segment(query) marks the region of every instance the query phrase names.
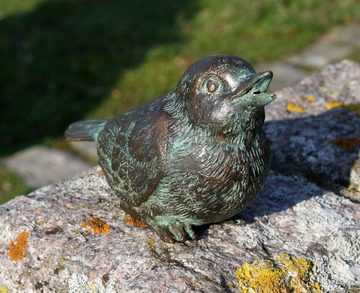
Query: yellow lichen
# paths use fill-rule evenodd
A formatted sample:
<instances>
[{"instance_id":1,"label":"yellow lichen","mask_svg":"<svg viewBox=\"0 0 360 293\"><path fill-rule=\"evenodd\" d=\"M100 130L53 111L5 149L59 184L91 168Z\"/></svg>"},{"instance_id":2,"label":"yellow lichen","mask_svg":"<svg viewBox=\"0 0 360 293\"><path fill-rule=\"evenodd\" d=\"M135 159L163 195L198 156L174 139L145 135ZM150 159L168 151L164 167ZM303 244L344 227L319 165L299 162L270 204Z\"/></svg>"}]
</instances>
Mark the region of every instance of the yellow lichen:
<instances>
[{"instance_id":1,"label":"yellow lichen","mask_svg":"<svg viewBox=\"0 0 360 293\"><path fill-rule=\"evenodd\" d=\"M89 228L96 234L105 234L109 233L110 229L110 228L109 224L98 218L95 217L86 222L81 226L84 227Z\"/></svg>"},{"instance_id":2,"label":"yellow lichen","mask_svg":"<svg viewBox=\"0 0 360 293\"><path fill-rule=\"evenodd\" d=\"M290 112L296 113L300 113L304 112L304 108L301 106L297 105L293 103L288 103L286 107L286 110Z\"/></svg>"},{"instance_id":3,"label":"yellow lichen","mask_svg":"<svg viewBox=\"0 0 360 293\"><path fill-rule=\"evenodd\" d=\"M336 101L329 101L331 102L326 102L325 104L325 108L329 110L341 107L343 106L343 103Z\"/></svg>"},{"instance_id":4,"label":"yellow lichen","mask_svg":"<svg viewBox=\"0 0 360 293\"><path fill-rule=\"evenodd\" d=\"M159 260L161 259L161 255L158 252L156 248L153 244L154 244L154 242L148 241L147 243L147 247L151 255L155 258Z\"/></svg>"},{"instance_id":5,"label":"yellow lichen","mask_svg":"<svg viewBox=\"0 0 360 293\"><path fill-rule=\"evenodd\" d=\"M321 288L320 284L317 282L313 283L310 284L311 292L318 293L324 292L323 291Z\"/></svg>"},{"instance_id":6,"label":"yellow lichen","mask_svg":"<svg viewBox=\"0 0 360 293\"><path fill-rule=\"evenodd\" d=\"M201 286L201 284L197 282L193 282L192 285L194 288L200 288Z\"/></svg>"},{"instance_id":7,"label":"yellow lichen","mask_svg":"<svg viewBox=\"0 0 360 293\"><path fill-rule=\"evenodd\" d=\"M273 260L257 260L252 264L246 263L241 267L236 270L235 275L240 291L245 293L250 292L278 293L289 292L299 293L306 292L310 292L317 293L322 292L319 284L311 282L309 279L309 274L312 267L312 263L304 258L299 258L285 254L280 254L275 256Z\"/></svg>"},{"instance_id":8,"label":"yellow lichen","mask_svg":"<svg viewBox=\"0 0 360 293\"><path fill-rule=\"evenodd\" d=\"M151 238L148 238L147 241L148 245L149 243L150 245L155 243L155 240Z\"/></svg>"},{"instance_id":9,"label":"yellow lichen","mask_svg":"<svg viewBox=\"0 0 360 293\"><path fill-rule=\"evenodd\" d=\"M7 287L1 286L0 287L0 293L8 293L9 292Z\"/></svg>"},{"instance_id":10,"label":"yellow lichen","mask_svg":"<svg viewBox=\"0 0 360 293\"><path fill-rule=\"evenodd\" d=\"M309 95L305 97L306 101L309 102L313 102L317 99L312 95Z\"/></svg>"},{"instance_id":11,"label":"yellow lichen","mask_svg":"<svg viewBox=\"0 0 360 293\"><path fill-rule=\"evenodd\" d=\"M325 103L325 108L329 110L341 107L342 108L349 110L353 112L358 115L360 115L360 104L344 104L340 102L336 101L332 101Z\"/></svg>"},{"instance_id":12,"label":"yellow lichen","mask_svg":"<svg viewBox=\"0 0 360 293\"><path fill-rule=\"evenodd\" d=\"M213 279L210 275L204 274L202 274L201 277L206 280L213 281Z\"/></svg>"},{"instance_id":13,"label":"yellow lichen","mask_svg":"<svg viewBox=\"0 0 360 293\"><path fill-rule=\"evenodd\" d=\"M8 254L10 259L14 261L19 261L23 259L25 257L27 248L28 238L28 232L22 232L18 234L17 239L15 244L15 242L11 240L9 245L9 249Z\"/></svg>"},{"instance_id":14,"label":"yellow lichen","mask_svg":"<svg viewBox=\"0 0 360 293\"><path fill-rule=\"evenodd\" d=\"M124 220L125 224L134 226L140 228L147 228L148 226L144 223L136 219L129 214L125 214L125 216Z\"/></svg>"},{"instance_id":15,"label":"yellow lichen","mask_svg":"<svg viewBox=\"0 0 360 293\"><path fill-rule=\"evenodd\" d=\"M98 286L95 284L89 284L89 288L91 291L92 292L98 292L99 290L98 291Z\"/></svg>"}]
</instances>

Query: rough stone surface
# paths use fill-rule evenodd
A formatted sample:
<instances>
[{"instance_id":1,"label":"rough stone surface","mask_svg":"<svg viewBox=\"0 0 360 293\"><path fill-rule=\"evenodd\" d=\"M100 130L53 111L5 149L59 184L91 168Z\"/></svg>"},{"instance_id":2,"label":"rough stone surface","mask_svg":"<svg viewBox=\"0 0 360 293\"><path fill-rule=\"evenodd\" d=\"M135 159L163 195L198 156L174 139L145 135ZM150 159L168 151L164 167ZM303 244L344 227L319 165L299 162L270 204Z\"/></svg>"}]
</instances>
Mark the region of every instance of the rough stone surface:
<instances>
[{"instance_id":1,"label":"rough stone surface","mask_svg":"<svg viewBox=\"0 0 360 293\"><path fill-rule=\"evenodd\" d=\"M308 48L300 54L289 57L287 61L299 66L322 69L326 65L344 58L354 51L356 47L360 47L360 25L354 25L339 27L328 33L314 43Z\"/></svg>"},{"instance_id":2,"label":"rough stone surface","mask_svg":"<svg viewBox=\"0 0 360 293\"><path fill-rule=\"evenodd\" d=\"M360 90L360 64L345 61L325 68L320 74L304 79L299 85L278 91L278 101L268 108L266 130L273 144L274 159L273 168L262 192L255 201L234 219L225 222L197 228L198 240L172 244L162 242L152 230L127 225L117 199L111 192L104 178L97 169L93 169L70 180L42 188L26 196L18 197L0 207L0 289L6 288L11 292L115 292L238 292L235 271L246 263L253 263L261 259L272 259L281 252L310 261L313 265L310 270L309 281L320 284L323 292L356 292L360 287L360 204L355 201L359 199L357 190L349 195L354 201L340 195L347 185L359 183L360 165L359 154L360 120L358 113ZM111 226L108 234L96 234L83 225L95 217ZM21 232L28 232L29 239L22 259L22 252L8 254ZM334 108L339 103L351 105ZM268 292L280 292L278 287ZM17 261L11 259L10 255L16 255Z\"/></svg>"},{"instance_id":3,"label":"rough stone surface","mask_svg":"<svg viewBox=\"0 0 360 293\"><path fill-rule=\"evenodd\" d=\"M351 25L337 28L328 35L328 38L330 38L335 41L342 42L344 42L352 44L355 46L360 47L360 25L358 24L353 24Z\"/></svg>"},{"instance_id":4,"label":"rough stone surface","mask_svg":"<svg viewBox=\"0 0 360 293\"><path fill-rule=\"evenodd\" d=\"M293 65L288 62L282 61L270 63L260 65L256 67L256 71L264 71L271 70L274 74L275 78L273 80L270 85L270 90L272 91L276 90L296 84L300 81L307 75L305 71Z\"/></svg>"},{"instance_id":5,"label":"rough stone surface","mask_svg":"<svg viewBox=\"0 0 360 293\"><path fill-rule=\"evenodd\" d=\"M272 173L258 199L235 220L211 225L198 231L199 239L185 244L165 244L149 229L141 229L123 224L124 213L119 210L116 197L112 195L103 177L99 176L95 169L72 180L40 189L26 196L22 196L0 207L0 284L13 292L21 289L25 292L35 292L38 287L50 292L238 292L234 271L244 263L284 252L311 260L314 264L310 278L319 283L324 291L339 290L360 285L360 206L345 198L326 191L297 176L289 177ZM8 256L9 243L22 231L29 232L29 241L26 256L22 261L11 261ZM110 232L104 235L91 233L81 225L94 216L100 218L110 225Z\"/></svg>"},{"instance_id":6,"label":"rough stone surface","mask_svg":"<svg viewBox=\"0 0 360 293\"><path fill-rule=\"evenodd\" d=\"M89 169L92 166L79 158L73 155L63 151L41 146L34 146L4 159L3 163L6 167L15 172L22 177L27 185L36 188L56 182L62 179L69 178L81 172Z\"/></svg>"},{"instance_id":7,"label":"rough stone surface","mask_svg":"<svg viewBox=\"0 0 360 293\"><path fill-rule=\"evenodd\" d=\"M307 50L302 54L289 58L289 62L290 61L295 64L308 67L322 68L333 61L343 58L351 53L353 46L350 44L334 44L330 46L324 42L320 42L313 45Z\"/></svg>"},{"instance_id":8,"label":"rough stone surface","mask_svg":"<svg viewBox=\"0 0 360 293\"><path fill-rule=\"evenodd\" d=\"M78 141L76 142L69 142L72 148L78 153L82 156L84 157L91 162L97 162L98 160L97 148L95 143L93 142L82 141Z\"/></svg>"},{"instance_id":9,"label":"rough stone surface","mask_svg":"<svg viewBox=\"0 0 360 293\"><path fill-rule=\"evenodd\" d=\"M278 90L285 87L293 86L306 76L306 72L322 69L329 64L345 58L355 53L360 46L360 24L349 24L351 25L340 26L327 33L317 40L303 51L291 56L282 58L281 60L274 62L260 64L255 68L260 71L272 70L275 76L269 88L273 90Z\"/></svg>"},{"instance_id":10,"label":"rough stone surface","mask_svg":"<svg viewBox=\"0 0 360 293\"><path fill-rule=\"evenodd\" d=\"M305 79L295 87L287 88L277 92L277 101L268 107L266 129L268 136L272 142L274 169L299 172L311 179L328 186L335 184L335 189L339 186L354 187L354 191L342 191L353 199L360 200L358 189L360 185L359 151L360 147L360 117L359 113L360 99L360 64L348 61L344 61L334 65L330 65L318 74ZM289 104L301 107L297 111L291 110L286 110ZM342 107L333 108L337 103L341 103Z\"/></svg>"}]
</instances>

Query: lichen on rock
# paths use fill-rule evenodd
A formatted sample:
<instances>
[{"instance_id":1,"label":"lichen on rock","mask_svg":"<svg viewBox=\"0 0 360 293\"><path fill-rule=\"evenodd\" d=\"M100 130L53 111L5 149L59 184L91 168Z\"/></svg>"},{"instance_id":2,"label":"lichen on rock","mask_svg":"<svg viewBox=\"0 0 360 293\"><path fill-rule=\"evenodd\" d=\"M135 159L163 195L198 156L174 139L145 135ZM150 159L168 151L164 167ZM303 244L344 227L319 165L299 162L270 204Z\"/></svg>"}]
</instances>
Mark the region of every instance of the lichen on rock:
<instances>
[{"instance_id":1,"label":"lichen on rock","mask_svg":"<svg viewBox=\"0 0 360 293\"><path fill-rule=\"evenodd\" d=\"M304 258L292 256L286 253L282 253L274 256L272 259L262 260L264 259L257 260L251 264L245 263L235 271L235 276L237 280L240 292L275 292L273 293L290 292L298 293L307 292L318 293L322 292L319 284L310 280L310 272L313 266L312 262Z\"/></svg>"},{"instance_id":2,"label":"lichen on rock","mask_svg":"<svg viewBox=\"0 0 360 293\"><path fill-rule=\"evenodd\" d=\"M130 214L125 214L124 221L127 225L131 225L139 228L147 228L148 226L144 223L131 216Z\"/></svg>"},{"instance_id":3,"label":"lichen on rock","mask_svg":"<svg viewBox=\"0 0 360 293\"><path fill-rule=\"evenodd\" d=\"M267 111L267 135L273 144L274 164L262 191L253 202L234 218L224 222L196 228L197 239L181 243L163 243L151 229L140 229L124 223L124 213L120 208L119 200L111 191L105 179L95 168L72 179L39 189L25 196L20 196L0 207L0 292L69 292L227 292L238 293L240 284L243 292L268 292L249 288L268 285L273 292L320 292L352 292L360 287L360 204L343 197L337 188L331 189L315 181L322 175L332 182L337 182L357 193L360 180L360 163L356 138L360 137L359 118L355 110L342 107L328 110L323 106L330 101L338 101L345 105L359 105L360 75L360 65L345 61L326 68L322 73L306 79L298 86L279 91L277 103ZM14 262L9 256L9 242L15 247L23 241L16 240L20 231L26 231L31 237L24 251L15 255L25 255L22 262ZM285 110L288 102L303 106L305 112L291 113ZM316 99L305 99L311 95ZM98 232L108 234L91 235Z\"/></svg>"},{"instance_id":4,"label":"lichen on rock","mask_svg":"<svg viewBox=\"0 0 360 293\"><path fill-rule=\"evenodd\" d=\"M108 224L99 218L95 217L85 222L82 226L83 227L89 228L96 234L108 234L110 230L110 228L109 224Z\"/></svg>"},{"instance_id":5,"label":"lichen on rock","mask_svg":"<svg viewBox=\"0 0 360 293\"><path fill-rule=\"evenodd\" d=\"M29 235L28 232L24 231L18 234L16 242L15 242L11 240L9 244L9 249L8 254L10 259L14 261L18 261L23 260L26 254L28 239Z\"/></svg>"}]
</instances>

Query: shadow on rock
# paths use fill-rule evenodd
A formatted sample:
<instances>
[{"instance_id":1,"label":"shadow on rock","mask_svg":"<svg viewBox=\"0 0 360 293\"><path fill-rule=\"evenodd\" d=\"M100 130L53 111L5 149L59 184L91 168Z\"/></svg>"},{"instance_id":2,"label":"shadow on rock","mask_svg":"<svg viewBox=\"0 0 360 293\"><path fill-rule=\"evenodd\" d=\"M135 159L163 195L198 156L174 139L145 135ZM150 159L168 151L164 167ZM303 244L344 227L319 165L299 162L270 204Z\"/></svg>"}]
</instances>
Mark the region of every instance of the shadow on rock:
<instances>
[{"instance_id":1,"label":"shadow on rock","mask_svg":"<svg viewBox=\"0 0 360 293\"><path fill-rule=\"evenodd\" d=\"M68 1L44 1L31 12L7 17L0 22L0 78L2 86L0 88L0 156L43 140L61 135L68 124L84 117L90 110L94 109L109 92L114 84L125 71L140 64L144 59L148 51L156 46L174 45L181 41L178 31L179 19L186 20L197 10L195 1L184 0L178 1L157 1L155 5L148 1L84 1L78 0Z\"/></svg>"},{"instance_id":2,"label":"shadow on rock","mask_svg":"<svg viewBox=\"0 0 360 293\"><path fill-rule=\"evenodd\" d=\"M359 164L360 138L360 118L355 112L340 108L325 112L320 115L300 118L271 121L265 124L266 133L272 144L273 159L272 164L272 171L264 187L263 191L251 205L240 214L240 218L251 221L256 217L260 217L288 209L300 202L315 196L320 196L324 194L324 190L329 190L346 196L356 201L360 200L359 192L355 191L351 192L347 190L348 186L359 186L359 170L354 167ZM304 189L308 181L316 183L310 188ZM291 184L287 182L290 178L295 178Z\"/></svg>"}]
</instances>

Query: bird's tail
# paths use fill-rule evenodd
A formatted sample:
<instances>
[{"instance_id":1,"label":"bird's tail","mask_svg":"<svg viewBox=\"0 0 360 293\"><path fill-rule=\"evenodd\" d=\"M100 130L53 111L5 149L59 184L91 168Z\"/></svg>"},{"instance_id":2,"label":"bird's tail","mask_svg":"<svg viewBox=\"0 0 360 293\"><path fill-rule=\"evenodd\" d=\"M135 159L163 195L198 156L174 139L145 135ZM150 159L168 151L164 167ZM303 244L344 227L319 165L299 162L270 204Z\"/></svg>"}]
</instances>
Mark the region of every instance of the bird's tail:
<instances>
[{"instance_id":1,"label":"bird's tail","mask_svg":"<svg viewBox=\"0 0 360 293\"><path fill-rule=\"evenodd\" d=\"M76 122L71 124L65 132L65 136L68 141L96 141L97 137L100 132L104 127L108 121L109 120L89 120L87 121L82 121Z\"/></svg>"}]
</instances>

